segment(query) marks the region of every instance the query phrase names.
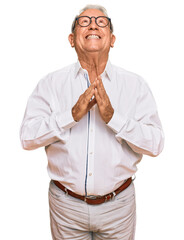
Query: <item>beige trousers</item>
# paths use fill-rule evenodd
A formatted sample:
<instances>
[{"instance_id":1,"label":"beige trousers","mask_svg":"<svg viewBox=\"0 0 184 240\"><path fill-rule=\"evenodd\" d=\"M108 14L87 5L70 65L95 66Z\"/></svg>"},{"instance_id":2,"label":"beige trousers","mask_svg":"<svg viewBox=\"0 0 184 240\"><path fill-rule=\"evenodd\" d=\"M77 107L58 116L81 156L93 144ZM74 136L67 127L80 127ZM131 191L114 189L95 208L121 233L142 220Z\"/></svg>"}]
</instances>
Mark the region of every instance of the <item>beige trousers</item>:
<instances>
[{"instance_id":1,"label":"beige trousers","mask_svg":"<svg viewBox=\"0 0 184 240\"><path fill-rule=\"evenodd\" d=\"M66 239L75 240L101 240L109 239L128 240L134 240L135 231L136 213L135 196L135 192L133 183L126 189L115 197L115 199L105 203L98 205L89 205L84 202L80 200L67 195L61 190L51 181L49 189L49 195L50 217L51 229L53 240L61 240Z\"/></svg>"}]
</instances>

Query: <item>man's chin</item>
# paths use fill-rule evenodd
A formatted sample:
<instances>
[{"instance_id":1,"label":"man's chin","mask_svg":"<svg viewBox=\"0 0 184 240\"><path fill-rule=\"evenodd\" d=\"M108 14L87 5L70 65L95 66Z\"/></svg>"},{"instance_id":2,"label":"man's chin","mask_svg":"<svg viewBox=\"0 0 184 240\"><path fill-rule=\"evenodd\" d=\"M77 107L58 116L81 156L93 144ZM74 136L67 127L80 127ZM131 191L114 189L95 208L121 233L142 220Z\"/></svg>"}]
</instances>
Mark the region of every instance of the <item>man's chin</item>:
<instances>
[{"instance_id":1,"label":"man's chin","mask_svg":"<svg viewBox=\"0 0 184 240\"><path fill-rule=\"evenodd\" d=\"M92 46L88 48L86 48L86 52L94 53L93 52L95 53L96 52L101 52L101 48L97 47L92 47Z\"/></svg>"}]
</instances>

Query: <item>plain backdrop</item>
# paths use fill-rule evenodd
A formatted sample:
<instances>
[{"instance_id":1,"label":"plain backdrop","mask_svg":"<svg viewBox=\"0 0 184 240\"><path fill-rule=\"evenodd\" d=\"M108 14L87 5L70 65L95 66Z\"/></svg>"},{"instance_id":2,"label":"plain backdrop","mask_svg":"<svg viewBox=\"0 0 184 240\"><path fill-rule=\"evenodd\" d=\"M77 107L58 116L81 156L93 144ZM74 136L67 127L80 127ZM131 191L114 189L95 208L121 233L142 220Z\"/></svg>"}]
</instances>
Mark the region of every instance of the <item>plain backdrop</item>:
<instances>
[{"instance_id":1,"label":"plain backdrop","mask_svg":"<svg viewBox=\"0 0 184 240\"><path fill-rule=\"evenodd\" d=\"M105 5L114 25L114 33L117 39L114 47L110 53L110 59L112 63L142 76L148 83L156 100L165 135L165 147L163 152L156 158L145 156L139 165L135 181L137 204L137 221L136 240L173 240L184 239L183 224L184 209L183 178L184 160L183 152L184 146L184 116L183 112L184 98L183 84L184 78L184 8L181 0L127 0L115 1L109 0L89 1L81 0L77 1L47 0L8 0L0 2L0 87L0 155L0 239L5 240L9 239L30 240L51 240L48 201L48 190L49 178L47 174L47 158L43 148L32 151L26 151L22 149L19 138L19 131L28 98L40 79L48 73L63 67L76 61L77 57L75 51L69 45L68 38L72 21L79 10L89 3Z\"/></svg>"}]
</instances>

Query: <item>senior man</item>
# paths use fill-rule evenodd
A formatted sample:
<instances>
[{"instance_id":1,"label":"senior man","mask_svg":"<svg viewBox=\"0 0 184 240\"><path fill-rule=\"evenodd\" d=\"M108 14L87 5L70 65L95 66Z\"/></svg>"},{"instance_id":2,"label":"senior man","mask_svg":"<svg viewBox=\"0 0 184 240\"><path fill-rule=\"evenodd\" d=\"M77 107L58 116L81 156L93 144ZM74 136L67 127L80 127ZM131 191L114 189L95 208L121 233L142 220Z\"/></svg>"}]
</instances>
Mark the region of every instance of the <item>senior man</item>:
<instances>
[{"instance_id":1,"label":"senior man","mask_svg":"<svg viewBox=\"0 0 184 240\"><path fill-rule=\"evenodd\" d=\"M21 139L23 147L28 150L45 147L48 159L48 172L51 179L49 191L50 219L53 239L113 239L130 240L134 239L136 211L135 202L135 193L132 178L137 169L136 164L141 160L143 153L155 157L163 150L163 134L154 99L148 86L140 76L124 70L111 64L108 58L110 48L114 46L115 38L111 21L103 7L95 5L91 5L84 8L75 19L72 26L72 32L69 36L70 45L75 48L78 58L78 62L48 75L40 81L28 101L27 107L21 129Z\"/></svg>"}]
</instances>

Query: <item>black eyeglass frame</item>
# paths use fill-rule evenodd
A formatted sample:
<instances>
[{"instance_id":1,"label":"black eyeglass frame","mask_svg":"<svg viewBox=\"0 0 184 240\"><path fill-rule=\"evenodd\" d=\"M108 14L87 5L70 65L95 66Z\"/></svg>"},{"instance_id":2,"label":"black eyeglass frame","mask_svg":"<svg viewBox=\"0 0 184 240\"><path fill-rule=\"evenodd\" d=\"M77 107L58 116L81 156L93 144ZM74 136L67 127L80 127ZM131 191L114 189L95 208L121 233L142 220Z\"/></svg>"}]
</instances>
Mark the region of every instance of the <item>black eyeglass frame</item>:
<instances>
[{"instance_id":1,"label":"black eyeglass frame","mask_svg":"<svg viewBox=\"0 0 184 240\"><path fill-rule=\"evenodd\" d=\"M81 17L76 17L75 22L77 21L78 25L82 27L88 27L92 22L92 18L95 18L95 21L96 25L103 28L109 25L110 23L110 29L112 32L111 22L111 18L110 18L106 16L97 16L99 17L91 16L93 17L85 16L79 16ZM84 26L80 25L78 20L83 17L86 17L90 19L90 21L88 25ZM103 26L98 25L97 21L98 17L99 19L100 17L108 19L108 21L107 25ZM75 23L73 29L74 32L75 27Z\"/></svg>"}]
</instances>

